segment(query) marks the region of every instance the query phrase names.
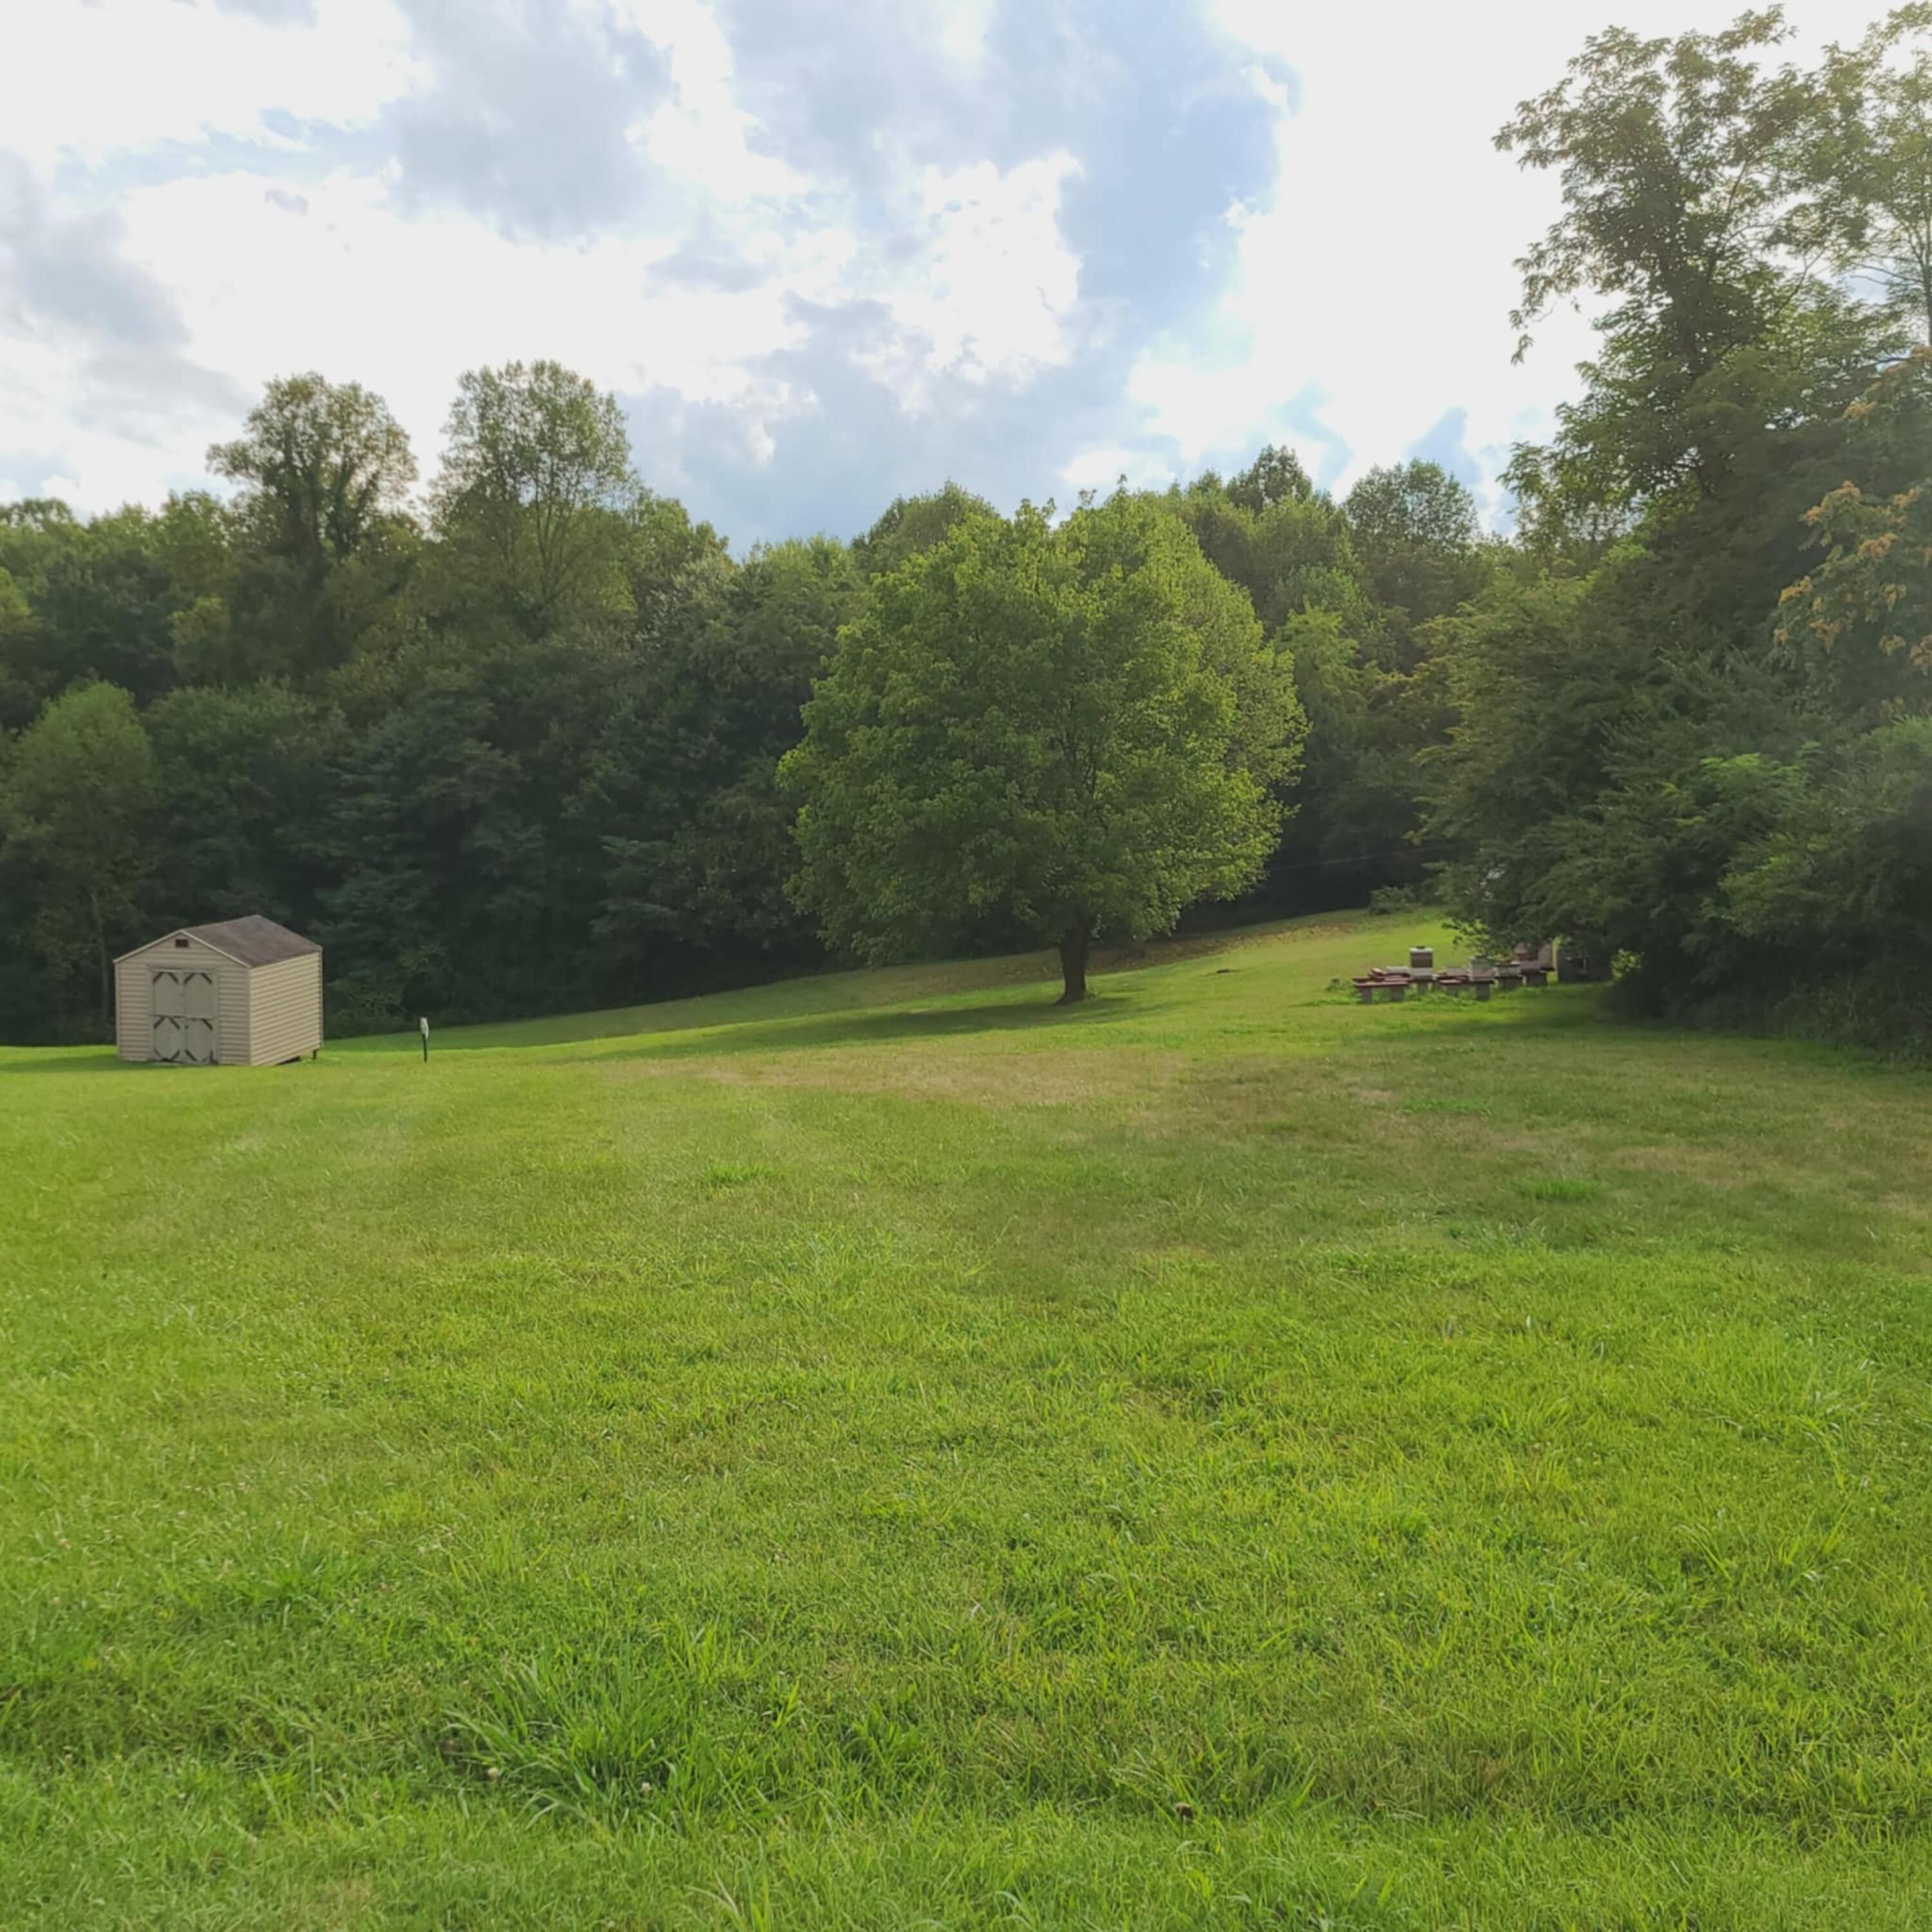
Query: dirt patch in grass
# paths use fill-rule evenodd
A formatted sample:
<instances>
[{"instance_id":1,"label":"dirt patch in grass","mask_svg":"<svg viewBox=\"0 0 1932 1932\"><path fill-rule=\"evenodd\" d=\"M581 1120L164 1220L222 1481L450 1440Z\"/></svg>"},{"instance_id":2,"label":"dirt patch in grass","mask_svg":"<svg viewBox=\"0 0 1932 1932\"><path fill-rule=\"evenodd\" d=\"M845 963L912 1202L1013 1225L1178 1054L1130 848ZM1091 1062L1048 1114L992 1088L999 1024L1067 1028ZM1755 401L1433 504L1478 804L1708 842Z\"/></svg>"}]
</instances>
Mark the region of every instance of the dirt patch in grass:
<instances>
[{"instance_id":1,"label":"dirt patch in grass","mask_svg":"<svg viewBox=\"0 0 1932 1932\"><path fill-rule=\"evenodd\" d=\"M1126 1101L1133 1108L1163 1105L1184 1082L1190 1062L1184 1054L1126 1055L1084 1049L965 1055L939 1052L876 1051L849 1048L754 1059L742 1057L621 1062L609 1070L618 1078L675 1075L727 1084L951 1101L991 1107L1052 1108Z\"/></svg>"},{"instance_id":2,"label":"dirt patch in grass","mask_svg":"<svg viewBox=\"0 0 1932 1932\"><path fill-rule=\"evenodd\" d=\"M989 1108L1093 1108L1154 1132L1247 1136L1298 1114L1334 1129L1348 1119L1372 1123L1376 1138L1440 1133L1431 1122L1405 1118L1393 1106L1403 1096L1392 1089L1337 1086L1331 1068L1319 1062L1260 1058L1210 1061L1183 1052L1144 1048L1062 1048L987 1052L938 1046L922 1049L902 1046L888 1048L844 1047L752 1057L740 1054L614 1061L606 1070L616 1079L673 1076L741 1086L798 1089L958 1102Z\"/></svg>"}]
</instances>

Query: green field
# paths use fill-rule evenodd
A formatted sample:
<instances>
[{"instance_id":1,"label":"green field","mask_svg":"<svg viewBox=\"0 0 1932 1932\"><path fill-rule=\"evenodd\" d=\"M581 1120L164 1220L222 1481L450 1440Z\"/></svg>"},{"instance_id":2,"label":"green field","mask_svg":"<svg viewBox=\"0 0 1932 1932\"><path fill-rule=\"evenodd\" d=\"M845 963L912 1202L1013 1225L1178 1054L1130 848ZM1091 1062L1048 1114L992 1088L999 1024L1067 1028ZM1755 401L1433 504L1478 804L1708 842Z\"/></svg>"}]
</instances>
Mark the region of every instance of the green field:
<instances>
[{"instance_id":1,"label":"green field","mask_svg":"<svg viewBox=\"0 0 1932 1932\"><path fill-rule=\"evenodd\" d=\"M1591 988L1360 1009L1330 983L1420 934L1366 920L1279 928L1104 976L1088 1006L1058 1010L1044 959L847 976L628 1012L447 1035L427 1067L411 1040L355 1041L280 1070L124 1068L105 1052L0 1051L0 1923L39 1926L1082 1926L1902 1928L1932 1923L1932 1090L1918 1078L1809 1048L1618 1025Z\"/></svg>"}]
</instances>

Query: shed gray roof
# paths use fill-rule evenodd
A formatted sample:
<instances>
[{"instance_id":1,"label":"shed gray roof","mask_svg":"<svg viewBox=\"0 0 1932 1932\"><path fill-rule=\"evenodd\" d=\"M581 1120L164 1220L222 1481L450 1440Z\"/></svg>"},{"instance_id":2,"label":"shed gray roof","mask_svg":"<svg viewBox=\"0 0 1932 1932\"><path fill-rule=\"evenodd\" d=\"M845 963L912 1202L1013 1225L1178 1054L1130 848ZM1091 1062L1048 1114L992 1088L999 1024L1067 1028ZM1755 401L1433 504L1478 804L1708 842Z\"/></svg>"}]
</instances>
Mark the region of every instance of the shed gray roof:
<instances>
[{"instance_id":1,"label":"shed gray roof","mask_svg":"<svg viewBox=\"0 0 1932 1932\"><path fill-rule=\"evenodd\" d=\"M249 968L264 966L296 957L318 953L322 950L319 944L262 916L251 915L231 920L182 928L188 936L207 944Z\"/></svg>"}]
</instances>

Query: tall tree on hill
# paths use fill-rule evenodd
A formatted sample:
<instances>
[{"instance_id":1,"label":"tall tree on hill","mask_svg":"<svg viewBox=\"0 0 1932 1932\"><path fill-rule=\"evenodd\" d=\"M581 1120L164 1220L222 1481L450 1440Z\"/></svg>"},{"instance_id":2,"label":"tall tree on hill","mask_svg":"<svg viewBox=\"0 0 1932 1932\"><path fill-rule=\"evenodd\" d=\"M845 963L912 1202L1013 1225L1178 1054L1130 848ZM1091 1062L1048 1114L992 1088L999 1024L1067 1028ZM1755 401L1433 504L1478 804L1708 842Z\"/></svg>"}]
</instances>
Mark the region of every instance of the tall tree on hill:
<instances>
[{"instance_id":1,"label":"tall tree on hill","mask_svg":"<svg viewBox=\"0 0 1932 1932\"><path fill-rule=\"evenodd\" d=\"M1205 556L1223 576L1245 590L1265 631L1272 633L1288 619L1310 605L1333 608L1360 589L1358 567L1347 519L1329 497L1295 489L1243 488L1241 477L1228 484L1212 472L1152 499L1180 520L1195 537Z\"/></svg>"},{"instance_id":2,"label":"tall tree on hill","mask_svg":"<svg viewBox=\"0 0 1932 1932\"><path fill-rule=\"evenodd\" d=\"M1053 528L1048 513L1024 506L1012 520L970 516L941 544L875 583L872 608L842 632L836 655L806 711L806 740L783 761L781 778L800 799L798 896L835 945L880 960L946 944L976 920L999 915L1059 950L1066 1001L1084 999L1091 940L1165 931L1193 900L1233 895L1257 877L1281 823L1273 788L1292 770L1302 728L1288 668L1268 650L1247 601L1212 570L1178 520L1154 505L1121 496Z\"/></svg>"},{"instance_id":3,"label":"tall tree on hill","mask_svg":"<svg viewBox=\"0 0 1932 1932\"><path fill-rule=\"evenodd\" d=\"M614 398L553 360L466 372L448 421L442 469L431 494L436 526L449 549L448 563L465 593L478 592L509 612L530 635L540 634L576 614L628 608L623 563L631 521L641 496L622 415Z\"/></svg>"},{"instance_id":4,"label":"tall tree on hill","mask_svg":"<svg viewBox=\"0 0 1932 1932\"><path fill-rule=\"evenodd\" d=\"M949 480L938 491L910 496L899 496L852 546L853 556L862 574L868 578L883 575L944 541L959 524L972 516L994 514L990 502Z\"/></svg>"},{"instance_id":5,"label":"tall tree on hill","mask_svg":"<svg viewBox=\"0 0 1932 1932\"><path fill-rule=\"evenodd\" d=\"M1388 657L1402 670L1412 668L1418 650L1417 628L1456 609L1480 588L1488 574L1474 500L1468 488L1434 462L1418 460L1401 466L1372 469L1355 484L1343 504L1370 595L1383 608L1383 625L1391 634Z\"/></svg>"},{"instance_id":6,"label":"tall tree on hill","mask_svg":"<svg viewBox=\"0 0 1932 1932\"><path fill-rule=\"evenodd\" d=\"M243 436L208 449L210 469L244 484L264 524L270 547L314 569L343 562L356 555L386 517L398 513L417 471L406 436L381 399L354 382L335 386L313 372L273 381L248 418Z\"/></svg>"},{"instance_id":7,"label":"tall tree on hill","mask_svg":"<svg viewBox=\"0 0 1932 1932\"><path fill-rule=\"evenodd\" d=\"M1832 971L1873 974L1912 928L1890 914L1922 888L1923 868L1908 853L1926 798L1922 724L1888 722L1923 688L1910 658L1912 484L1924 475L1923 403L1866 435L1864 392L1901 345L1898 308L1814 272L1796 249L1822 235L1816 193L1830 110L1864 124L1842 66L1807 75L1762 64L1784 30L1773 14L1747 15L1728 34L1646 43L1618 34L1594 40L1565 83L1504 130L1534 165L1562 167L1565 214L1526 262L1526 314L1561 293L1595 290L1611 303L1598 324L1606 346L1550 449L1519 454L1532 529L1581 513L1618 520L1622 537L1581 581L1502 580L1447 625L1456 726L1434 760L1434 828L1461 849L1446 878L1462 917L1498 940L1581 933L1631 962L1625 994L1665 1010L1777 1000ZM1804 573L1820 536L1831 550L1778 612L1780 591Z\"/></svg>"},{"instance_id":8,"label":"tall tree on hill","mask_svg":"<svg viewBox=\"0 0 1932 1932\"><path fill-rule=\"evenodd\" d=\"M172 494L154 524L152 542L171 586L174 613L170 620L173 669L177 685L242 686L272 666L276 674L287 675L292 668L286 653L264 656L260 638L237 626L238 595L244 569L262 567L256 544L260 529L246 492L239 505L231 505L207 491Z\"/></svg>"},{"instance_id":9,"label":"tall tree on hill","mask_svg":"<svg viewBox=\"0 0 1932 1932\"><path fill-rule=\"evenodd\" d=\"M1228 481L1225 488L1231 502L1257 514L1284 501L1306 501L1315 494L1313 484L1298 455L1290 448L1271 444L1264 447L1250 465Z\"/></svg>"},{"instance_id":10,"label":"tall tree on hill","mask_svg":"<svg viewBox=\"0 0 1932 1932\"><path fill-rule=\"evenodd\" d=\"M1520 451L1509 475L1532 527L1608 511L1634 518L1652 505L1720 492L1734 474L1753 429L1772 433L1836 386L1840 404L1856 392L1883 334L1876 314L1808 274L1792 250L1792 220L1816 123L1816 88L1787 67L1765 64L1790 32L1777 8L1745 13L1723 32L1648 40L1619 28L1592 37L1558 86L1521 106L1496 140L1528 168L1561 172L1564 212L1521 260L1524 295L1513 317L1526 352L1535 323L1556 305L1592 292L1610 304L1597 322L1602 349L1584 368L1585 395L1562 408L1552 445Z\"/></svg>"},{"instance_id":11,"label":"tall tree on hill","mask_svg":"<svg viewBox=\"0 0 1932 1932\"><path fill-rule=\"evenodd\" d=\"M272 381L241 437L208 449L209 468L244 486L238 506L248 551L223 608L202 604L188 630L191 649L232 624L246 638L234 670L242 675L271 671L312 680L345 663L407 578L416 534L406 514L406 494L417 474L407 436L381 398L355 383L333 384L313 372Z\"/></svg>"},{"instance_id":12,"label":"tall tree on hill","mask_svg":"<svg viewBox=\"0 0 1932 1932\"><path fill-rule=\"evenodd\" d=\"M1444 647L1452 634L1444 622L1484 590L1498 568L1496 547L1484 541L1474 498L1467 487L1436 463L1419 460L1367 472L1345 500L1356 560L1373 614L1358 660L1359 734L1345 770L1324 771L1312 806L1328 831L1330 854L1378 854L1365 869L1369 878L1419 880L1428 758L1444 739L1453 714ZM1290 635L1299 662L1304 648L1298 634ZM1317 712L1310 694L1311 728Z\"/></svg>"}]
</instances>

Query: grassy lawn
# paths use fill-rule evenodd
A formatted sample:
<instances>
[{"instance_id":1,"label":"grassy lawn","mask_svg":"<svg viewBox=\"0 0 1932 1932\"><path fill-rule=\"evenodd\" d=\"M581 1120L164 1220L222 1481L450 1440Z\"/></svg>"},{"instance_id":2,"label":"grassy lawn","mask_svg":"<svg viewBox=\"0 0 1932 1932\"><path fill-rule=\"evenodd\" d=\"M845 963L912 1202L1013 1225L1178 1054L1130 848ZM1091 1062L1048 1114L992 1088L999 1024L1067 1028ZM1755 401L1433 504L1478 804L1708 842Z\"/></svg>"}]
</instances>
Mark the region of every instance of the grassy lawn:
<instances>
[{"instance_id":1,"label":"grassy lawn","mask_svg":"<svg viewBox=\"0 0 1932 1932\"><path fill-rule=\"evenodd\" d=\"M102 1052L0 1051L0 1923L37 1926L1082 1926L1908 1928L1932 1918L1932 1088L1810 1049L1614 1026L1588 988L1360 1009L1329 983L1418 936L1412 922L1327 921L1162 956L1062 1012L1040 960L866 975L439 1040L353 1042L281 1070L124 1068Z\"/></svg>"}]
</instances>

